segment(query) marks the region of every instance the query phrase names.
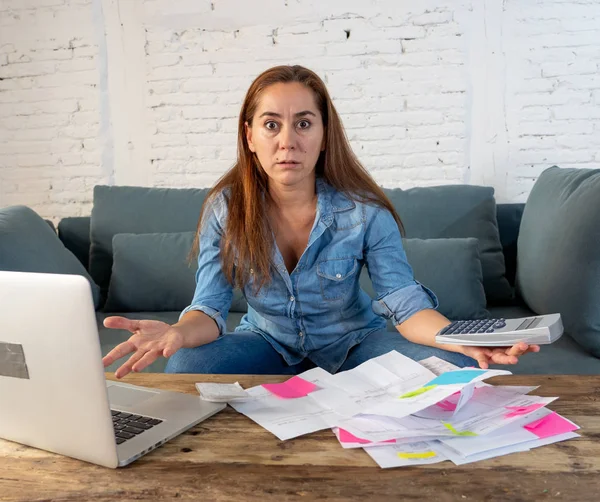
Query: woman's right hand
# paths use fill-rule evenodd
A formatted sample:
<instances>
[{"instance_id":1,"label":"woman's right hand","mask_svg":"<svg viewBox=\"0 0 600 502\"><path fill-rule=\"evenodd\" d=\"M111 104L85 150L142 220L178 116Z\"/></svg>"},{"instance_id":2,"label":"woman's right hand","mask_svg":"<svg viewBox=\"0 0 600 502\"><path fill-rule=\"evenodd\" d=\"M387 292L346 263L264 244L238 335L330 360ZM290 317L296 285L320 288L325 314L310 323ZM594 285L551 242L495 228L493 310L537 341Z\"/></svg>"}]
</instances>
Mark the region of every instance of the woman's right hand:
<instances>
[{"instance_id":1,"label":"woman's right hand","mask_svg":"<svg viewBox=\"0 0 600 502\"><path fill-rule=\"evenodd\" d=\"M177 328L161 321L149 320L133 320L119 316L111 316L104 319L104 326L108 328L129 330L133 335L127 341L118 345L103 358L103 364L105 368L115 361L133 352L134 354L121 366L115 372L116 378L121 378L132 371L136 372L141 371L161 356L170 357L178 350L183 347L184 340L183 335Z\"/></svg>"}]
</instances>

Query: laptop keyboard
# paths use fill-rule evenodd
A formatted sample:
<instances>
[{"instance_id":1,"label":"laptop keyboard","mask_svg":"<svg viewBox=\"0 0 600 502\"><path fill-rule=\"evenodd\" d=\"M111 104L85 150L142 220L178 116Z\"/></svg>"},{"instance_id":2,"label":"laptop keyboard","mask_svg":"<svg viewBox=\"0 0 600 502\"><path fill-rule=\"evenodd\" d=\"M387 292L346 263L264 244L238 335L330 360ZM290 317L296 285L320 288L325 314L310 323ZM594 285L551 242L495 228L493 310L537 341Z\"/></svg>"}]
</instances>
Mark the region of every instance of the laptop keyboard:
<instances>
[{"instance_id":1,"label":"laptop keyboard","mask_svg":"<svg viewBox=\"0 0 600 502\"><path fill-rule=\"evenodd\" d=\"M121 444L130 439L150 429L156 425L162 423L162 420L152 418L140 415L136 415L118 411L119 410L111 410L114 430L117 444Z\"/></svg>"}]
</instances>

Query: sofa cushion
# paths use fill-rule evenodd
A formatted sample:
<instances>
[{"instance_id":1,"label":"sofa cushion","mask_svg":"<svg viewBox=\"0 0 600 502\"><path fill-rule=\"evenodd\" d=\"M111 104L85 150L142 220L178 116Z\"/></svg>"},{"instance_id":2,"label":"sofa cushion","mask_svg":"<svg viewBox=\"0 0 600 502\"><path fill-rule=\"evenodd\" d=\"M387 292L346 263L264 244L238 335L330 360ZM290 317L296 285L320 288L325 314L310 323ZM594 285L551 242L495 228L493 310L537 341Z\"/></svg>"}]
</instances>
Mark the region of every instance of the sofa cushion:
<instances>
[{"instance_id":1,"label":"sofa cushion","mask_svg":"<svg viewBox=\"0 0 600 502\"><path fill-rule=\"evenodd\" d=\"M113 237L113 266L108 296L104 310L119 312L154 311L168 311L183 310L190 303L195 287L195 264L188 264L187 258L195 233L190 231L180 233L118 234ZM440 301L439 311L451 319L480 318L487 316L485 294L483 289L477 239L472 238L462 239L404 239L404 245L408 260L412 267L417 280L433 290ZM230 312L246 312L247 305L241 290L235 289ZM361 277L361 286L370 296L375 297L367 272L364 268Z\"/></svg>"},{"instance_id":2,"label":"sofa cushion","mask_svg":"<svg viewBox=\"0 0 600 502\"><path fill-rule=\"evenodd\" d=\"M497 218L500 240L505 261L506 277L510 284L514 286L516 277L517 259L517 243L521 220L525 205L524 203L506 203L497 205Z\"/></svg>"},{"instance_id":3,"label":"sofa cushion","mask_svg":"<svg viewBox=\"0 0 600 502\"><path fill-rule=\"evenodd\" d=\"M65 217L58 223L58 236L61 241L78 259L87 270L89 266L90 238L90 217Z\"/></svg>"},{"instance_id":4,"label":"sofa cushion","mask_svg":"<svg viewBox=\"0 0 600 502\"><path fill-rule=\"evenodd\" d=\"M208 189L147 188L143 187L105 186L94 186L94 201L91 218L90 236L91 240L89 273L101 288L104 296L107 292L112 265L112 240L114 235L120 233L150 233L195 231L200 210Z\"/></svg>"},{"instance_id":5,"label":"sofa cushion","mask_svg":"<svg viewBox=\"0 0 600 502\"><path fill-rule=\"evenodd\" d=\"M404 239L403 244L407 259L413 270L415 279L433 291L439 299L438 311L450 319L468 319L483 318L487 316L485 292L483 288L481 263L479 258L478 243L475 238L453 239ZM375 295L366 267L361 271L360 284L362 289L374 299Z\"/></svg>"},{"instance_id":6,"label":"sofa cushion","mask_svg":"<svg viewBox=\"0 0 600 502\"><path fill-rule=\"evenodd\" d=\"M190 304L195 288L196 263L188 263L187 259L196 232L175 233L123 234L116 234L113 238L113 265L107 300L104 307L105 311L131 312L140 311L181 311ZM244 297L239 290L234 290L231 311L246 311L247 307Z\"/></svg>"},{"instance_id":7,"label":"sofa cushion","mask_svg":"<svg viewBox=\"0 0 600 502\"><path fill-rule=\"evenodd\" d=\"M0 270L13 271L83 275L90 283L95 308L99 306L100 294L99 289L78 259L66 248L58 238L54 230L33 210L25 206L13 206L0 209Z\"/></svg>"},{"instance_id":8,"label":"sofa cushion","mask_svg":"<svg viewBox=\"0 0 600 502\"><path fill-rule=\"evenodd\" d=\"M533 186L525 207L518 240L518 255L517 286L526 304L537 314L560 313L566 331L581 345L597 357L600 357L600 170L582 169L564 169L553 167L544 171Z\"/></svg>"},{"instance_id":9,"label":"sofa cushion","mask_svg":"<svg viewBox=\"0 0 600 502\"><path fill-rule=\"evenodd\" d=\"M483 283L488 303L500 303L509 301L512 296L511 286L505 276L505 266L496 218L496 206L493 188L468 185L449 185L433 187L419 187L406 190L385 188L385 192L397 210L404 225L407 238L433 239L440 238L465 238L472 237L478 239L479 251L483 276Z\"/></svg>"}]
</instances>

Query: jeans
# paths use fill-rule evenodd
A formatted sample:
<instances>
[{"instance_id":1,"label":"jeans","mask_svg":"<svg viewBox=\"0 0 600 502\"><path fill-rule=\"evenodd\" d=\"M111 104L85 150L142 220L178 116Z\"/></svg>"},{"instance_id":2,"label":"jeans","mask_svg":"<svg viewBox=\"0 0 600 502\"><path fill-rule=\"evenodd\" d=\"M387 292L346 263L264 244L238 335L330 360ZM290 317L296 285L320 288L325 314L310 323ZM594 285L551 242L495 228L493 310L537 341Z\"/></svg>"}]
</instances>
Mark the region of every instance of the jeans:
<instances>
[{"instance_id":1,"label":"jeans","mask_svg":"<svg viewBox=\"0 0 600 502\"><path fill-rule=\"evenodd\" d=\"M199 347L181 349L169 358L165 373L234 374L273 374L296 375L316 366L307 358L297 365L289 366L278 352L261 335L251 332L246 331L225 334L213 342ZM370 359L386 353L395 350L409 358L418 361L431 356L436 356L460 367L473 366L477 367L477 361L464 355L410 342L397 333L380 330L369 335L359 344L351 348L339 371L349 370Z\"/></svg>"}]
</instances>

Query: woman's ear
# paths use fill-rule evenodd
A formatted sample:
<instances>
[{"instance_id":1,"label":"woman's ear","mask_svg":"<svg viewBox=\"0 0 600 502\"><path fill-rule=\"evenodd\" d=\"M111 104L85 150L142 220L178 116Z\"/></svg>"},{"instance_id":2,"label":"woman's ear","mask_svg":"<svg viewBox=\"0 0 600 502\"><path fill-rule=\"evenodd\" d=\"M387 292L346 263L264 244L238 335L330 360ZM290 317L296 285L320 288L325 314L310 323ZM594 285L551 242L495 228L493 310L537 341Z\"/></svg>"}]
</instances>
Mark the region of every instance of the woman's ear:
<instances>
[{"instance_id":1,"label":"woman's ear","mask_svg":"<svg viewBox=\"0 0 600 502\"><path fill-rule=\"evenodd\" d=\"M244 124L245 133L248 145L251 152L255 153L255 148L252 141L252 130L251 125L250 127L247 121Z\"/></svg>"}]
</instances>

